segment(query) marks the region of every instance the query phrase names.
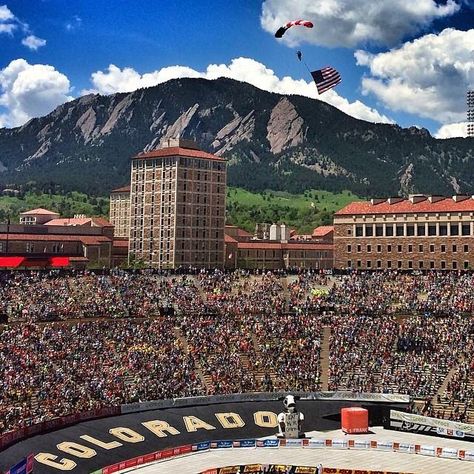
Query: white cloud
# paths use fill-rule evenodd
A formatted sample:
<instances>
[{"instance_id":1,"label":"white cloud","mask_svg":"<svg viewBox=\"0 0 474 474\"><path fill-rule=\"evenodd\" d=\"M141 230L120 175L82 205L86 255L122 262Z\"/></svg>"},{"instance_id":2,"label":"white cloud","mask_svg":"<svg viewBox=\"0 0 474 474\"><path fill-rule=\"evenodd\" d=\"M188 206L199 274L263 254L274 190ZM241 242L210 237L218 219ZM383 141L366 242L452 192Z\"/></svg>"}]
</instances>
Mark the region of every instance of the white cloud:
<instances>
[{"instance_id":1,"label":"white cloud","mask_svg":"<svg viewBox=\"0 0 474 474\"><path fill-rule=\"evenodd\" d=\"M355 55L358 65L369 67L370 75L362 80L363 94L373 94L384 104L391 109L411 113L443 123L461 122L465 116L466 106L466 90L474 84L474 30L462 31L447 29L437 35L430 34L405 44L401 47L384 53L372 54L365 51L357 51Z\"/></svg>"},{"instance_id":2,"label":"white cloud","mask_svg":"<svg viewBox=\"0 0 474 474\"><path fill-rule=\"evenodd\" d=\"M293 28L282 38L287 44L292 45L305 41L324 46L337 46L352 47L369 43L392 46L407 36L417 33L436 19L452 15L460 9L461 0L447 0L444 5L431 0L265 0L262 6L261 23L263 28L273 34L280 26L293 19L305 19L313 22L314 28L310 30L303 28Z\"/></svg>"},{"instance_id":3,"label":"white cloud","mask_svg":"<svg viewBox=\"0 0 474 474\"><path fill-rule=\"evenodd\" d=\"M18 21L14 14L10 11L7 5L0 5L0 34L3 33L9 34L11 35L18 25Z\"/></svg>"},{"instance_id":4,"label":"white cloud","mask_svg":"<svg viewBox=\"0 0 474 474\"><path fill-rule=\"evenodd\" d=\"M288 76L280 78L270 69L263 64L249 58L240 57L232 60L230 64L210 64L203 73L185 66L172 66L141 75L132 68L125 68L121 69L112 64L104 71L97 71L91 75L91 80L95 89L84 91L82 93L96 92L107 94L118 92L128 92L144 87L149 87L171 79L184 77L214 79L221 77L226 77L249 83L263 90L283 94L296 94L322 100L338 108L344 112L356 118L373 122L393 123L389 118L359 101L351 102L332 90L319 97L314 83L295 79Z\"/></svg>"},{"instance_id":5,"label":"white cloud","mask_svg":"<svg viewBox=\"0 0 474 474\"><path fill-rule=\"evenodd\" d=\"M30 49L35 51L46 44L46 40L39 38L34 35L29 35L22 40L22 44Z\"/></svg>"},{"instance_id":6,"label":"white cloud","mask_svg":"<svg viewBox=\"0 0 474 474\"><path fill-rule=\"evenodd\" d=\"M442 139L460 137L467 137L467 122L461 122L459 123L455 123L443 125L435 134L434 137Z\"/></svg>"},{"instance_id":7,"label":"white cloud","mask_svg":"<svg viewBox=\"0 0 474 474\"><path fill-rule=\"evenodd\" d=\"M5 22L16 19L15 18L15 16L13 14L6 5L0 5L0 22Z\"/></svg>"},{"instance_id":8,"label":"white cloud","mask_svg":"<svg viewBox=\"0 0 474 474\"><path fill-rule=\"evenodd\" d=\"M82 25L82 18L77 15L74 15L71 20L67 21L65 25L66 30L71 32L76 30L80 28Z\"/></svg>"},{"instance_id":9,"label":"white cloud","mask_svg":"<svg viewBox=\"0 0 474 474\"><path fill-rule=\"evenodd\" d=\"M44 115L52 111L56 106L73 99L69 94L70 90L70 83L67 77L52 66L40 64L31 65L25 59L18 59L13 61L6 67L0 71L0 106L4 107L7 111L0 116L0 122L5 126L16 126L21 125L31 118Z\"/></svg>"}]
</instances>

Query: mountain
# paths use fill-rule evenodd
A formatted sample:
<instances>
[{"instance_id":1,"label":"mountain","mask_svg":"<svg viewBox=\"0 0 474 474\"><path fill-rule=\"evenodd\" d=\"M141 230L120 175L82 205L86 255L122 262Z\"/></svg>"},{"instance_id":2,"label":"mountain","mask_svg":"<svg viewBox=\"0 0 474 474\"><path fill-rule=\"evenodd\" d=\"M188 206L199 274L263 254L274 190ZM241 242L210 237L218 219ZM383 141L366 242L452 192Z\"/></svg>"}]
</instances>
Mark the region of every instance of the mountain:
<instances>
[{"instance_id":1,"label":"mountain","mask_svg":"<svg viewBox=\"0 0 474 474\"><path fill-rule=\"evenodd\" d=\"M416 192L437 194L474 193L474 139L435 140L427 130L415 128L403 129L396 125L376 124L358 120L323 102L299 96L284 96L263 91L248 84L222 78L217 80L191 79L173 80L150 88L107 96L88 95L60 106L47 116L33 119L21 127L0 130L0 187L13 187L32 182L43 190L58 184L62 190L76 190L94 194L105 194L113 188L128 183L130 174L130 157L143 150L151 150L180 132L182 137L195 139L203 149L227 158L229 163L229 184L255 191L271 189L298 193L310 188L337 191L348 189L359 195L382 196Z\"/></svg>"}]
</instances>

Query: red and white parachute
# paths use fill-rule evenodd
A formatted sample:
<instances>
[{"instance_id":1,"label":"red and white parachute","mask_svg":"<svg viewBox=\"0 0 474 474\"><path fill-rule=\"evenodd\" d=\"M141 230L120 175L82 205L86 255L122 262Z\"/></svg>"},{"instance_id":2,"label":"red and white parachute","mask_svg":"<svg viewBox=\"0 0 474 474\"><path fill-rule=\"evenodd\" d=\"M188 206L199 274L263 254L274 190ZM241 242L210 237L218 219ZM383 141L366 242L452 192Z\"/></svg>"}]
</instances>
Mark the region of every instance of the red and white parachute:
<instances>
[{"instance_id":1,"label":"red and white parachute","mask_svg":"<svg viewBox=\"0 0 474 474\"><path fill-rule=\"evenodd\" d=\"M287 30L293 26L303 26L309 28L313 28L313 24L311 21L305 20L295 20L287 23L278 29L275 35L276 38L280 38L284 35Z\"/></svg>"}]
</instances>

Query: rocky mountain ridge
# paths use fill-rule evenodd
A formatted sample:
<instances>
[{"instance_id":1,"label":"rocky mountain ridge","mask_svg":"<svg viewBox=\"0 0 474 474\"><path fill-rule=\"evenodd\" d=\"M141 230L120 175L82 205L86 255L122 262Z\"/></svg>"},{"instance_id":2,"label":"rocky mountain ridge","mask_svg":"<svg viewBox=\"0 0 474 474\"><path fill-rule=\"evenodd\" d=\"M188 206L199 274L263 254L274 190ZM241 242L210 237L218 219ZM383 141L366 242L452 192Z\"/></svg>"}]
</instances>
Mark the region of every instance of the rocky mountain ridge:
<instances>
[{"instance_id":1,"label":"rocky mountain ridge","mask_svg":"<svg viewBox=\"0 0 474 474\"><path fill-rule=\"evenodd\" d=\"M177 135L197 141L203 149L227 158L229 163L229 184L253 190L275 189L299 193L309 188L336 191L347 189L364 196L382 196L419 192L436 194L474 193L474 139L436 140L426 130L414 128L403 129L395 125L375 124L355 119L323 102L299 96L285 96L260 90L248 84L222 78L212 81L201 79L184 79L174 80L150 88L107 96L88 95L60 106L47 116L33 119L21 127L0 130L0 187L13 187L33 181L42 188L55 183L65 190L77 190L101 195L129 181L130 157L141 151L156 148Z\"/></svg>"}]
</instances>

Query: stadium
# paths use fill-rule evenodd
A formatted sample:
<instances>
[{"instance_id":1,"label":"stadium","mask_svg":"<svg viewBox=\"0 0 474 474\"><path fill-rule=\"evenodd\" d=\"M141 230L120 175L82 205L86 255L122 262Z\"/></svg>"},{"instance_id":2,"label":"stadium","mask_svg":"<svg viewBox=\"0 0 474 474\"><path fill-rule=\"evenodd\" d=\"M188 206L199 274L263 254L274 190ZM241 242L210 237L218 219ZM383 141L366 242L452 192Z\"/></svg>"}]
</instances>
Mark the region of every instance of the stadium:
<instances>
[{"instance_id":1,"label":"stadium","mask_svg":"<svg viewBox=\"0 0 474 474\"><path fill-rule=\"evenodd\" d=\"M469 274L432 272L418 275L388 272L329 275L314 271L285 272L199 271L183 274L154 270L131 271L115 270L96 272L19 272L2 274L0 310L9 320L0 333L0 347L2 376L0 470L6 470L23 459L34 459L34 472L49 473L61 471L84 472L319 472L360 472L471 472L474 455L474 383L472 354L474 339L473 301L474 277ZM297 411L304 414L301 438L277 437L286 395L295 395ZM368 413L368 425L362 434L345 428L342 414L344 408L361 408Z\"/></svg>"}]
</instances>

